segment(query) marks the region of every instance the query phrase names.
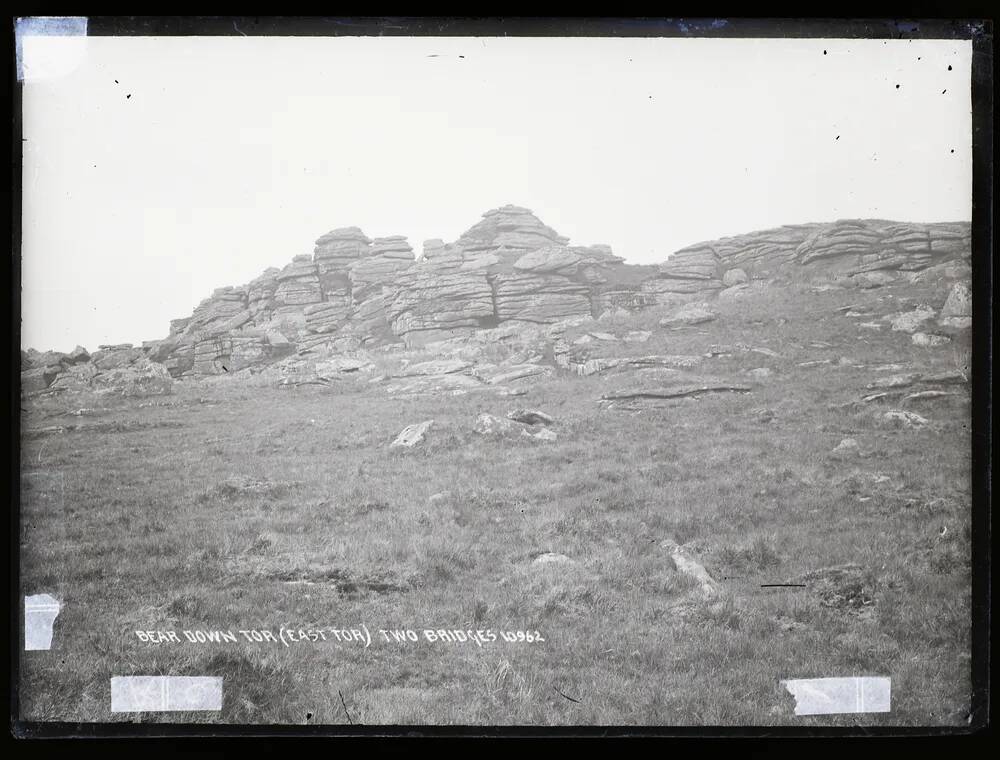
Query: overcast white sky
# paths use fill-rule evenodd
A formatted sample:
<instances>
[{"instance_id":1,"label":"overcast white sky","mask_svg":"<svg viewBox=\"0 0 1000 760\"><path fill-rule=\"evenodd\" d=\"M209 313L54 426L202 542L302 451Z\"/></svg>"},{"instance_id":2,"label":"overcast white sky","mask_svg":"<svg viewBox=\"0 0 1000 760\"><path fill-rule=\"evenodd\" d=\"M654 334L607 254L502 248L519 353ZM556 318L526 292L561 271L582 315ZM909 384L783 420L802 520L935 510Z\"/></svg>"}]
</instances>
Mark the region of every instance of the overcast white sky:
<instances>
[{"instance_id":1,"label":"overcast white sky","mask_svg":"<svg viewBox=\"0 0 1000 760\"><path fill-rule=\"evenodd\" d=\"M22 307L22 346L60 350L158 338L217 286L245 284L268 266L282 266L331 228L358 224L370 237L407 234L418 255L426 238L455 239L488 209L508 203L526 206L575 244L605 243L634 264L663 261L672 251L699 241L784 224L867 216L919 222L971 219L971 44L967 41L451 38L38 38L24 39Z\"/></svg>"}]
</instances>

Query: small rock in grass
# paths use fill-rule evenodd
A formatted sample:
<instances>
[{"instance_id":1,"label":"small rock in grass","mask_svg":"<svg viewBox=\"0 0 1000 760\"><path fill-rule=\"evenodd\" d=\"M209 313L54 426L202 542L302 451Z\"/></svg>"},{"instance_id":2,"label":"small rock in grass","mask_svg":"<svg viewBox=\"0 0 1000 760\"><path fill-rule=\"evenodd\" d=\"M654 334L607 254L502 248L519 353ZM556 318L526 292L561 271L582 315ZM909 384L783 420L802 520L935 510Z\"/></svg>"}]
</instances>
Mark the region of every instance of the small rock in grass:
<instances>
[{"instance_id":1,"label":"small rock in grass","mask_svg":"<svg viewBox=\"0 0 1000 760\"><path fill-rule=\"evenodd\" d=\"M533 560L532 564L536 565L559 564L575 564L575 561L563 554L550 552L547 552L540 555Z\"/></svg>"},{"instance_id":2,"label":"small rock in grass","mask_svg":"<svg viewBox=\"0 0 1000 760\"><path fill-rule=\"evenodd\" d=\"M778 624L782 631L789 632L804 630L809 627L805 624L788 617L779 615L775 618L775 622Z\"/></svg>"},{"instance_id":3,"label":"small rock in grass","mask_svg":"<svg viewBox=\"0 0 1000 760\"><path fill-rule=\"evenodd\" d=\"M440 492L431 495L428 500L428 504L432 506L439 506L449 501L451 497L450 492L446 491Z\"/></svg>"},{"instance_id":4,"label":"small rock in grass","mask_svg":"<svg viewBox=\"0 0 1000 760\"><path fill-rule=\"evenodd\" d=\"M753 411L755 419L758 423L764 424L772 422L775 418L773 410L765 408L761 408Z\"/></svg>"},{"instance_id":5,"label":"small rock in grass","mask_svg":"<svg viewBox=\"0 0 1000 760\"><path fill-rule=\"evenodd\" d=\"M922 332L916 332L911 337L913 344L920 347L935 347L949 343L951 340L948 336L935 334L930 334Z\"/></svg>"},{"instance_id":6,"label":"small rock in grass","mask_svg":"<svg viewBox=\"0 0 1000 760\"><path fill-rule=\"evenodd\" d=\"M396 448L400 447L409 448L423 441L427 431L433 424L434 420L429 420L414 424L408 426L401 431L394 441L390 444L390 448Z\"/></svg>"},{"instance_id":7,"label":"small rock in grass","mask_svg":"<svg viewBox=\"0 0 1000 760\"><path fill-rule=\"evenodd\" d=\"M667 539L661 542L661 547L669 551L672 560L677 570L693 578L697 583L702 596L706 598L717 597L721 592L721 586L707 571L702 564L695 559L687 546L681 546L671 539Z\"/></svg>"},{"instance_id":8,"label":"small rock in grass","mask_svg":"<svg viewBox=\"0 0 1000 760\"><path fill-rule=\"evenodd\" d=\"M929 420L913 412L901 410L891 410L884 413L882 417L885 421L896 427L904 427L908 428L915 427L922 427L928 424Z\"/></svg>"},{"instance_id":9,"label":"small rock in grass","mask_svg":"<svg viewBox=\"0 0 1000 760\"><path fill-rule=\"evenodd\" d=\"M670 315L660 320L658 324L662 327L675 327L695 325L716 320L716 314L705 306L689 304L679 309Z\"/></svg>"},{"instance_id":10,"label":"small rock in grass","mask_svg":"<svg viewBox=\"0 0 1000 760\"><path fill-rule=\"evenodd\" d=\"M497 390L497 395L509 397L522 396L528 393L527 389L523 388L501 388Z\"/></svg>"},{"instance_id":11,"label":"small rock in grass","mask_svg":"<svg viewBox=\"0 0 1000 760\"><path fill-rule=\"evenodd\" d=\"M925 391L921 391L909 394L903 400L904 403L922 402L951 397L957 395L953 393L937 390L929 390Z\"/></svg>"},{"instance_id":12,"label":"small rock in grass","mask_svg":"<svg viewBox=\"0 0 1000 760\"><path fill-rule=\"evenodd\" d=\"M477 434L499 436L510 434L517 429L517 425L510 420L496 417L486 413L478 415L474 424L473 429Z\"/></svg>"},{"instance_id":13,"label":"small rock in grass","mask_svg":"<svg viewBox=\"0 0 1000 760\"><path fill-rule=\"evenodd\" d=\"M926 307L921 307L911 311L898 314L891 318L891 327L893 331L900 331L910 333L915 333L923 322L935 317L935 312L932 308Z\"/></svg>"},{"instance_id":14,"label":"small rock in grass","mask_svg":"<svg viewBox=\"0 0 1000 760\"><path fill-rule=\"evenodd\" d=\"M942 327L947 327L960 330L969 329L972 323L972 317L943 317L938 320L938 324Z\"/></svg>"},{"instance_id":15,"label":"small rock in grass","mask_svg":"<svg viewBox=\"0 0 1000 760\"><path fill-rule=\"evenodd\" d=\"M557 440L558 436L555 432L547 428L543 428L533 433L525 430L523 434L535 439L548 442Z\"/></svg>"},{"instance_id":16,"label":"small rock in grass","mask_svg":"<svg viewBox=\"0 0 1000 760\"><path fill-rule=\"evenodd\" d=\"M833 449L832 453L847 455L856 455L860 454L860 448L858 442L852 438L845 438Z\"/></svg>"},{"instance_id":17,"label":"small rock in grass","mask_svg":"<svg viewBox=\"0 0 1000 760\"><path fill-rule=\"evenodd\" d=\"M638 330L640 331L629 331L624 337L624 341L627 343L643 343L649 340L651 336L651 332Z\"/></svg>"},{"instance_id":18,"label":"small rock in grass","mask_svg":"<svg viewBox=\"0 0 1000 760\"><path fill-rule=\"evenodd\" d=\"M941 311L941 318L952 318L971 317L971 311L972 301L971 292L968 286L963 283L957 283L953 287Z\"/></svg>"},{"instance_id":19,"label":"small rock in grass","mask_svg":"<svg viewBox=\"0 0 1000 760\"><path fill-rule=\"evenodd\" d=\"M526 409L516 409L507 414L508 419L521 423L529 425L538 425L536 424L551 425L556 421L549 415L538 410Z\"/></svg>"}]
</instances>

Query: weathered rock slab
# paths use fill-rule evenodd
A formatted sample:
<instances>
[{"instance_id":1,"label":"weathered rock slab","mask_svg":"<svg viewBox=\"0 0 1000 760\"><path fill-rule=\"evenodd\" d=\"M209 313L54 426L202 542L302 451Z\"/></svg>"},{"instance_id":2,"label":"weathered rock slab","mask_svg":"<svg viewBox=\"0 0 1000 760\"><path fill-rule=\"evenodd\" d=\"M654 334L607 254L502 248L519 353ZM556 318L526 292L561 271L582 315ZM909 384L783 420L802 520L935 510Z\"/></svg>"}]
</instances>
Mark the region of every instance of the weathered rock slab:
<instances>
[{"instance_id":1,"label":"weathered rock slab","mask_svg":"<svg viewBox=\"0 0 1000 760\"><path fill-rule=\"evenodd\" d=\"M401 431L390 445L390 448L411 448L424 440L427 432L434 423L434 420L427 420L422 422L413 424L408 426Z\"/></svg>"}]
</instances>

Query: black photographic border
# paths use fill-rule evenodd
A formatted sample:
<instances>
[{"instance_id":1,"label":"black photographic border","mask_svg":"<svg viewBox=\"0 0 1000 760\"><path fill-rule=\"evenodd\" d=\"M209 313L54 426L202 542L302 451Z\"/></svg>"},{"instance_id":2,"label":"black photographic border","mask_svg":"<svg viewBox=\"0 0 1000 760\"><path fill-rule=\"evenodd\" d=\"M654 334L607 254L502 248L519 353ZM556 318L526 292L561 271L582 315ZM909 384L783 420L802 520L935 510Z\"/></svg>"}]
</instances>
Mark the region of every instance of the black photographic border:
<instances>
[{"instance_id":1,"label":"black photographic border","mask_svg":"<svg viewBox=\"0 0 1000 760\"><path fill-rule=\"evenodd\" d=\"M951 39L972 41L973 171L972 254L973 329L971 446L972 450L972 590L973 600L971 713L969 727L896 727L566 726L318 726L139 723L57 723L22 721L18 718L18 684L20 653L19 493L20 411L19 355L20 333L21 83L17 80L13 16L7 33L11 48L7 61L12 104L11 256L2 274L10 277L9 325L11 368L7 396L12 446L8 472L10 571L10 727L14 738L202 738L211 739L301 737L646 737L775 739L813 737L922 739L928 749L943 748L942 740L962 736L969 738L990 732L990 681L992 402L993 224L993 31L991 19L939 19L723 18L724 24L713 18L459 17L357 17L143 16L92 16L88 18L87 36L414 36L639 37Z\"/></svg>"}]
</instances>

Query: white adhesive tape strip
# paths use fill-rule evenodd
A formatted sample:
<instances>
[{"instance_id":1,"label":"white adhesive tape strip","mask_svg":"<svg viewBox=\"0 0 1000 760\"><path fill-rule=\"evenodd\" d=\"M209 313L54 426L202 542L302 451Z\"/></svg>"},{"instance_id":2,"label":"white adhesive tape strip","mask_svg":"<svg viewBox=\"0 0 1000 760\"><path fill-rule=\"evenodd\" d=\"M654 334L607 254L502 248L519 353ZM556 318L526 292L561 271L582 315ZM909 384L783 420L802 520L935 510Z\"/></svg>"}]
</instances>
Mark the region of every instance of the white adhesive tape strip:
<instances>
[{"instance_id":1,"label":"white adhesive tape strip","mask_svg":"<svg viewBox=\"0 0 1000 760\"><path fill-rule=\"evenodd\" d=\"M222 707L222 677L150 676L111 677L111 712L219 711Z\"/></svg>"},{"instance_id":2,"label":"white adhesive tape strip","mask_svg":"<svg viewBox=\"0 0 1000 760\"><path fill-rule=\"evenodd\" d=\"M890 712L891 679L884 677L843 677L838 678L798 679L780 681L782 685L792 694L796 701L795 715L806 715Z\"/></svg>"},{"instance_id":3,"label":"white adhesive tape strip","mask_svg":"<svg viewBox=\"0 0 1000 760\"><path fill-rule=\"evenodd\" d=\"M25 596L24 602L25 616L24 633L25 651L42 651L50 649L53 635L53 628L55 620L61 609L59 601L47 594Z\"/></svg>"},{"instance_id":4,"label":"white adhesive tape strip","mask_svg":"<svg viewBox=\"0 0 1000 760\"><path fill-rule=\"evenodd\" d=\"M24 17L16 19L15 26L17 81L32 81L62 76L76 69L86 56L88 17Z\"/></svg>"}]
</instances>

